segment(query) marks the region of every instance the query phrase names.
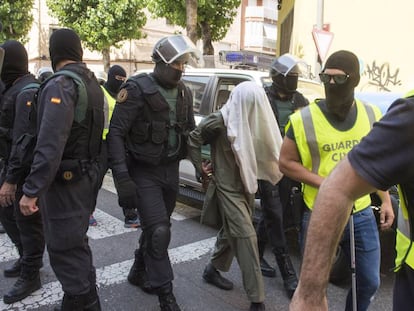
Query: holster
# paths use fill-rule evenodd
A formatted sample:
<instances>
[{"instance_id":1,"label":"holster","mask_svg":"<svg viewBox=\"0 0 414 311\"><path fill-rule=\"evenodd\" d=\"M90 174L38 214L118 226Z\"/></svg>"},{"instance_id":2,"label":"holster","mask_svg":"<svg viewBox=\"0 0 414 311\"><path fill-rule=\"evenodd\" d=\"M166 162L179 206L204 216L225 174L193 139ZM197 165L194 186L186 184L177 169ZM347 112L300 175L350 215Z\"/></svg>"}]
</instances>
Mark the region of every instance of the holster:
<instances>
[{"instance_id":1,"label":"holster","mask_svg":"<svg viewBox=\"0 0 414 311\"><path fill-rule=\"evenodd\" d=\"M290 226L299 227L300 227L301 222L304 209L303 193L302 193L300 188L299 188L295 186L291 188L290 200L291 210L291 221Z\"/></svg>"}]
</instances>

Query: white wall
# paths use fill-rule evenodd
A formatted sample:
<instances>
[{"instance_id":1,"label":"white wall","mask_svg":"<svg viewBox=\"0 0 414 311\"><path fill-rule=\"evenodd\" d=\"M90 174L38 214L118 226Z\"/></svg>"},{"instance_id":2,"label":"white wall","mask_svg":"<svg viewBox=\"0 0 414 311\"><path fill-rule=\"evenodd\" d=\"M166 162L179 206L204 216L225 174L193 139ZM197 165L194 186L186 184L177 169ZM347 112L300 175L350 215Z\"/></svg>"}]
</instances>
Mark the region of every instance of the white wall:
<instances>
[{"instance_id":1,"label":"white wall","mask_svg":"<svg viewBox=\"0 0 414 311\"><path fill-rule=\"evenodd\" d=\"M376 91L381 90L387 90L405 92L414 87L414 63L412 50L413 44L411 38L411 34L414 27L414 20L411 15L414 10L414 2L403 0L386 1L370 0L359 1L355 0L330 0L324 2L324 23L330 23L330 31L335 34L328 55L337 50L344 49L352 51L359 57L363 71L361 81L357 89ZM295 15L293 37L291 43L291 52L297 54L302 51L303 57L310 65L314 66L316 57L316 50L311 33L317 17L317 0L296 0L295 7Z\"/></svg>"}]
</instances>

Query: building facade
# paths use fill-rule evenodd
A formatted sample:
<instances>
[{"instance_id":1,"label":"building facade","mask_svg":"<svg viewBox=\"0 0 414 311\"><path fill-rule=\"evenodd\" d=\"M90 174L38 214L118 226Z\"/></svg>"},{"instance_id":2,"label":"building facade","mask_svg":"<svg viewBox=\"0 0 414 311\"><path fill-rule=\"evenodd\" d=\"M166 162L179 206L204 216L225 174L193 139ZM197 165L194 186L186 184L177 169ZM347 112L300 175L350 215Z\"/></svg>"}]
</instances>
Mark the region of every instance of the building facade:
<instances>
[{"instance_id":1,"label":"building facade","mask_svg":"<svg viewBox=\"0 0 414 311\"><path fill-rule=\"evenodd\" d=\"M218 55L221 50L233 51L248 50L273 56L276 50L276 34L277 12L276 6L277 0L242 0L237 15L226 36L219 42L214 42L215 54L208 63L214 66L228 66L220 63ZM130 75L138 70L152 67L151 56L153 45L162 37L176 33L186 33L185 29L169 24L165 18L153 19L149 18L143 30L148 37L138 40L131 40L125 41L120 49L111 48L110 56L112 65L117 64L122 65ZM38 69L44 66L50 66L48 47L48 41L51 33L60 27L57 20L50 16L45 0L35 0L33 10L34 22L29 35L30 39L26 46L29 55L31 72L36 73ZM103 71L102 56L100 52L84 50L84 60L93 71ZM197 45L202 50L201 40Z\"/></svg>"},{"instance_id":2,"label":"building facade","mask_svg":"<svg viewBox=\"0 0 414 311\"><path fill-rule=\"evenodd\" d=\"M414 2L402 0L388 1L366 0L362 1L354 0L343 1L339 0L279 0L281 7L278 20L278 38L276 51L277 55L288 52L304 59L308 65L311 77L315 77L319 71L317 59L317 51L312 32L315 28L328 30L333 36L327 54L343 49L349 50L355 53L360 59L362 76L358 91L385 91L406 92L414 87L414 63L411 49L413 44L407 35L414 26L414 21L411 16L414 9ZM327 42L318 42L326 47Z\"/></svg>"}]
</instances>

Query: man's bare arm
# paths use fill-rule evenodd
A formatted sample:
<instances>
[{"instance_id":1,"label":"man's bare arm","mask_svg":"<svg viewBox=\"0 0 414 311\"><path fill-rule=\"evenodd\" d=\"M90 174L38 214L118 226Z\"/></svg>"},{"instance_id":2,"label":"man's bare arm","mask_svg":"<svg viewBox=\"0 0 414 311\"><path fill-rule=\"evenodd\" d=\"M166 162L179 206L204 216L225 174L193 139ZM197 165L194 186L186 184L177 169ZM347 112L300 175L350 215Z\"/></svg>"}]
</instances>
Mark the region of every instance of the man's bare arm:
<instances>
[{"instance_id":1,"label":"man's bare arm","mask_svg":"<svg viewBox=\"0 0 414 311\"><path fill-rule=\"evenodd\" d=\"M332 172L321 185L313 210L309 224L299 284L291 303L290 308L291 311L308 310L327 310L326 290L328 283L330 271L335 252L345 226L349 218L354 201L361 196L375 191L376 190L357 174L350 164L346 157Z\"/></svg>"},{"instance_id":2,"label":"man's bare arm","mask_svg":"<svg viewBox=\"0 0 414 311\"><path fill-rule=\"evenodd\" d=\"M291 178L295 180L309 185L318 188L322 182L324 178L312 172L303 166L300 157L297 146L295 141L285 136L281 149L279 161L279 167L282 173Z\"/></svg>"}]
</instances>

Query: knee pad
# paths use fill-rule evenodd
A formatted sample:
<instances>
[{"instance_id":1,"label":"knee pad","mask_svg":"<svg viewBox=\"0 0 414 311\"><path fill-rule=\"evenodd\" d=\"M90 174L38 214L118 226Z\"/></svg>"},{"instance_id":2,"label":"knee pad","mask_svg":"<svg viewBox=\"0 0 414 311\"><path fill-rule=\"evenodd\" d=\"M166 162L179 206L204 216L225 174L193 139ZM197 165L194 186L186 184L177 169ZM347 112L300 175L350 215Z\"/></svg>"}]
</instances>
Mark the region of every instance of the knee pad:
<instances>
[{"instance_id":1,"label":"knee pad","mask_svg":"<svg viewBox=\"0 0 414 311\"><path fill-rule=\"evenodd\" d=\"M160 259L167 255L168 246L170 242L171 237L170 226L165 224L159 224L154 227L152 231L148 240L148 246L147 251L150 256L156 259Z\"/></svg>"}]
</instances>

